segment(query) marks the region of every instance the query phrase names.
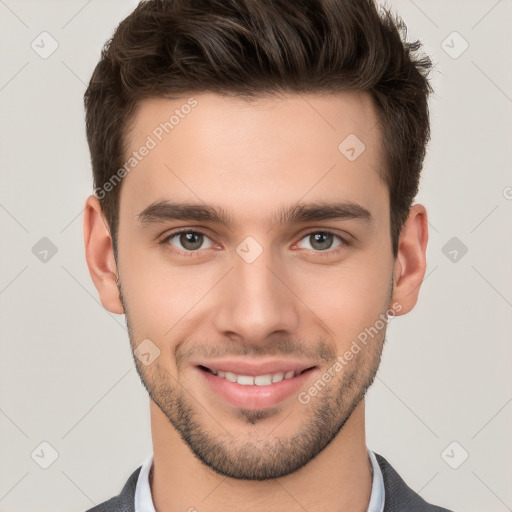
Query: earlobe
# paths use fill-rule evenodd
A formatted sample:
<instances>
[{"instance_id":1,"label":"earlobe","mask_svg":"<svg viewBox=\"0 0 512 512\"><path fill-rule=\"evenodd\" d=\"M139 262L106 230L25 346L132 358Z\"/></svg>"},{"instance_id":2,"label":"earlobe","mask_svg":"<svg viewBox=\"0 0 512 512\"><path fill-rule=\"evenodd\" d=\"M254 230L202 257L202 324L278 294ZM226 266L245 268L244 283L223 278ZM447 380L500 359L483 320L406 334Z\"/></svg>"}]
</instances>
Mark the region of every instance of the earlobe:
<instances>
[{"instance_id":1,"label":"earlobe","mask_svg":"<svg viewBox=\"0 0 512 512\"><path fill-rule=\"evenodd\" d=\"M84 234L85 253L87 264L91 277L98 292L100 300L103 306L109 311L116 314L123 314L124 310L119 295L119 291L117 285L117 267L114 256L111 235L98 198L92 195L87 198L85 205L83 226Z\"/></svg>"},{"instance_id":2,"label":"earlobe","mask_svg":"<svg viewBox=\"0 0 512 512\"><path fill-rule=\"evenodd\" d=\"M426 270L426 251L428 239L428 226L427 213L425 207L419 204L411 205L410 212L401 232L400 236L397 256L395 261L394 272L394 286L392 303L398 302L402 306L398 315L405 314L412 310L416 304L418 298L419 292Z\"/></svg>"}]
</instances>

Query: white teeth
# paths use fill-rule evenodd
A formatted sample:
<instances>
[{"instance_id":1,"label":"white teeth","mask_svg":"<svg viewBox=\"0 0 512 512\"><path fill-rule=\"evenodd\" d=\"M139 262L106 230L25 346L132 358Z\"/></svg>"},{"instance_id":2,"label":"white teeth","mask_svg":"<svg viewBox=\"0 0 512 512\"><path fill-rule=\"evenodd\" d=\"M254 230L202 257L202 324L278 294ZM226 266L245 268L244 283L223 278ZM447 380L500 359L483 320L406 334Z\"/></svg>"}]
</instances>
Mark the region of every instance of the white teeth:
<instances>
[{"instance_id":1,"label":"white teeth","mask_svg":"<svg viewBox=\"0 0 512 512\"><path fill-rule=\"evenodd\" d=\"M237 382L237 375L231 372L226 372L225 375L225 379L226 379L232 382Z\"/></svg>"},{"instance_id":2,"label":"white teeth","mask_svg":"<svg viewBox=\"0 0 512 512\"><path fill-rule=\"evenodd\" d=\"M259 386L268 385L272 384L272 376L273 375L270 374L266 375L261 375L254 378L254 384Z\"/></svg>"},{"instance_id":3,"label":"white teeth","mask_svg":"<svg viewBox=\"0 0 512 512\"><path fill-rule=\"evenodd\" d=\"M263 386L289 379L301 373L299 370L299 372L289 371L285 373L281 372L278 372L274 374L268 374L253 376L238 375L231 372L226 372L219 370L209 370L215 375L221 378L225 378L231 382L235 382L242 385L250 385Z\"/></svg>"},{"instance_id":4,"label":"white teeth","mask_svg":"<svg viewBox=\"0 0 512 512\"><path fill-rule=\"evenodd\" d=\"M246 376L239 375L237 378L236 382L243 385L254 385L255 381L255 378L252 376Z\"/></svg>"}]
</instances>

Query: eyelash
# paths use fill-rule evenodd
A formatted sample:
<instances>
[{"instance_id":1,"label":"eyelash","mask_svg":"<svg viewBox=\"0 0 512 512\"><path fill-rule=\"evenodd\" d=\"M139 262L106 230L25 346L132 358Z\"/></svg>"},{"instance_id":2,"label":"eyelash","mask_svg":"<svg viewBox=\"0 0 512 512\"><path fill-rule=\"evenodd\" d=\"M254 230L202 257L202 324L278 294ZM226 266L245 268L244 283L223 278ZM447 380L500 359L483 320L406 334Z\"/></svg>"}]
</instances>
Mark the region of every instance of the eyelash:
<instances>
[{"instance_id":1,"label":"eyelash","mask_svg":"<svg viewBox=\"0 0 512 512\"><path fill-rule=\"evenodd\" d=\"M198 250L192 251L178 250L169 244L169 241L173 238L183 233L190 233L202 235L210 240L210 237L205 233L199 230L186 229L182 229L165 236L159 243L160 245L167 246L164 248L171 253L186 257L195 257L200 252L209 249ZM330 230L326 229L327 230L313 230L303 235L300 239L300 241L314 234L329 234L339 239L343 243L333 249L328 249L324 251L309 249L307 251L314 251L317 256L332 256L351 244L346 239Z\"/></svg>"}]
</instances>

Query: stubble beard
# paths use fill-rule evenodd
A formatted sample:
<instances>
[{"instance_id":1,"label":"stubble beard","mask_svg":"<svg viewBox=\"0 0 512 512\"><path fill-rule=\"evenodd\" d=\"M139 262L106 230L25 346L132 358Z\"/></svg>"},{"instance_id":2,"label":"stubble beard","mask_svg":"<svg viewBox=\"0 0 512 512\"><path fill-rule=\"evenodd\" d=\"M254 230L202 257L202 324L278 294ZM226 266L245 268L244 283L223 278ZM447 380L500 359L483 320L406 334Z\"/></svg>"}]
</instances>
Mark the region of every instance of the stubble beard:
<instances>
[{"instance_id":1,"label":"stubble beard","mask_svg":"<svg viewBox=\"0 0 512 512\"><path fill-rule=\"evenodd\" d=\"M304 418L301 422L302 426L293 434L287 436L279 435L277 428L262 439L238 438L227 431L194 399L192 393L184 388L161 363L162 358L158 358L149 366L145 366L133 353L137 343L134 338L128 310L119 284L120 298L124 308L133 357L138 374L151 399L165 415L198 460L220 475L243 480L267 480L291 474L306 465L335 439L373 382L379 366L387 328L382 329L377 336L347 363L340 372L305 405L298 401L290 415L303 414ZM272 408L261 410L241 409L237 411L239 419L246 425L257 426L277 415L279 409ZM336 356L330 365L326 365L326 370L334 365ZM277 421L287 422L286 418Z\"/></svg>"}]
</instances>

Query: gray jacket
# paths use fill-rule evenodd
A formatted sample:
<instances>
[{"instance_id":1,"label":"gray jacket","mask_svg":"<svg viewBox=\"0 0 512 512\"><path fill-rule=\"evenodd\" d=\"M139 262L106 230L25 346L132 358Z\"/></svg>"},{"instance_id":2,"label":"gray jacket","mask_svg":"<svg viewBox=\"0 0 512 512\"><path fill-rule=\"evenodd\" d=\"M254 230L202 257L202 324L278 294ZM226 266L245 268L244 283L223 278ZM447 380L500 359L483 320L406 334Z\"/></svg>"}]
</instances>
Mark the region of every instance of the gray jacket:
<instances>
[{"instance_id":1,"label":"gray jacket","mask_svg":"<svg viewBox=\"0 0 512 512\"><path fill-rule=\"evenodd\" d=\"M384 457L376 453L375 454L383 475L385 491L385 501L384 512L452 512L447 509L429 504L410 488L387 461ZM138 477L141 467L139 467L131 475L118 496L114 497L109 500L90 509L86 512L135 512L134 507L134 496Z\"/></svg>"}]
</instances>

